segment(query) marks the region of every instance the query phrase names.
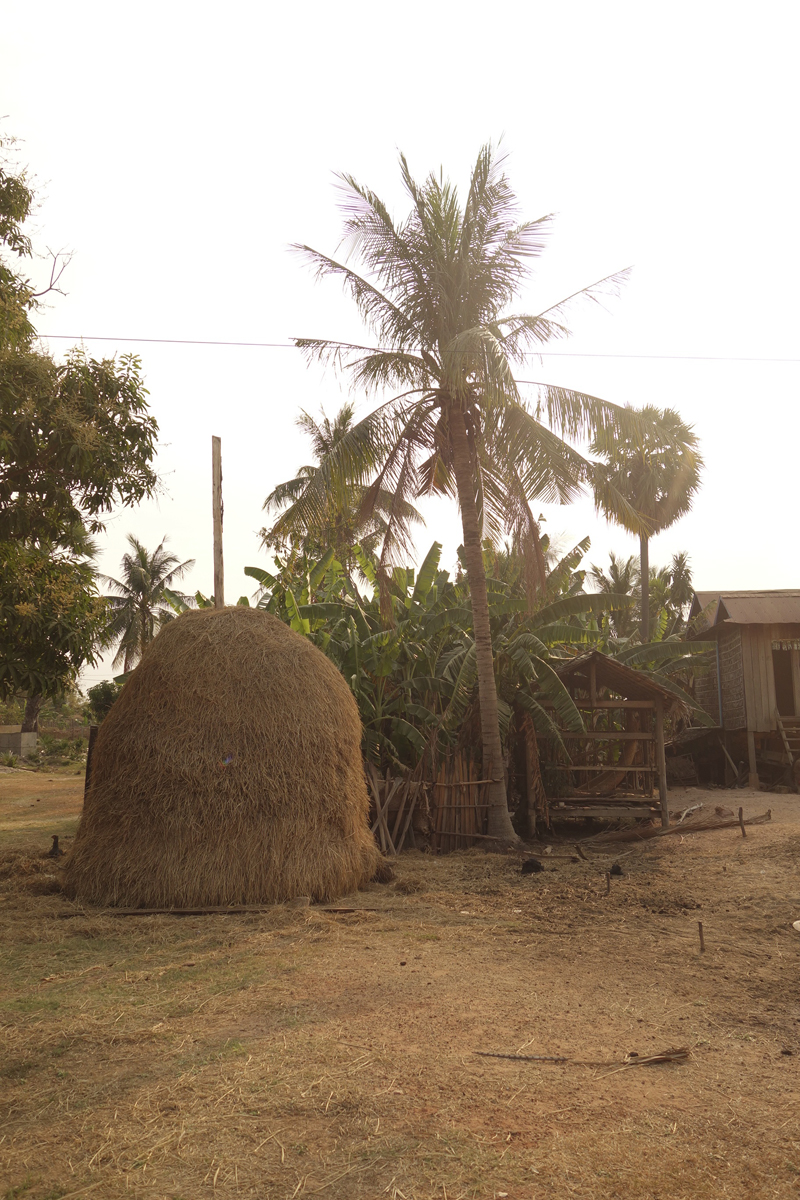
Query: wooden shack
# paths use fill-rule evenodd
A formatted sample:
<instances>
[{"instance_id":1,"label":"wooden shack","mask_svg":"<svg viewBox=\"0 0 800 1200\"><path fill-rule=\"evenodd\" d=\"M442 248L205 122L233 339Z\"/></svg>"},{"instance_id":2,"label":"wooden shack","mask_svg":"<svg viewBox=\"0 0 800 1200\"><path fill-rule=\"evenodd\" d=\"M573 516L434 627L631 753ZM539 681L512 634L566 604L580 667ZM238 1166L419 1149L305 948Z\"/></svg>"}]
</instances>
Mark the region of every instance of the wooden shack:
<instances>
[{"instance_id":1,"label":"wooden shack","mask_svg":"<svg viewBox=\"0 0 800 1200\"><path fill-rule=\"evenodd\" d=\"M684 707L671 691L639 672L595 650L559 667L558 673L584 720L585 732L575 733L559 727L560 738L567 751L569 762L556 752L557 737L543 738L541 763L552 817L581 817L660 816L663 826L669 825L664 739L665 715L684 715ZM561 778L562 786L552 786Z\"/></svg>"},{"instance_id":2,"label":"wooden shack","mask_svg":"<svg viewBox=\"0 0 800 1200\"><path fill-rule=\"evenodd\" d=\"M722 729L727 752L737 763L740 758L748 763L750 786L759 786L759 762L765 772L779 765L790 768L800 755L800 590L760 591L696 592L689 612L694 637L716 642L716 655L711 673L697 678L695 686L697 700Z\"/></svg>"}]
</instances>

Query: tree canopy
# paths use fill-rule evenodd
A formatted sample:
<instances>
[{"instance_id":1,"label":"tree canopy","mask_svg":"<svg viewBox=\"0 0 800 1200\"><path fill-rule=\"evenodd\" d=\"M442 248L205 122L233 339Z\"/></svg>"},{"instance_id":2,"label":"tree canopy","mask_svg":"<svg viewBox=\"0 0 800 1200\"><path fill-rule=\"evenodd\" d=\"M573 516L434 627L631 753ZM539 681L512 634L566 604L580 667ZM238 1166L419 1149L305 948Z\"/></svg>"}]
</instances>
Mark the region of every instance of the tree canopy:
<instances>
[{"instance_id":1,"label":"tree canopy","mask_svg":"<svg viewBox=\"0 0 800 1200\"><path fill-rule=\"evenodd\" d=\"M698 449L698 440L691 427L685 423L673 408L659 409L649 404L641 409L642 425L634 434L606 429L598 430L593 439L590 450L602 460L595 473L595 495L597 507L613 520L640 537L641 638L644 643L648 640L650 619L649 586L649 539L671 525L689 510L699 486L703 462ZM635 514L634 520L618 503L619 494L624 495Z\"/></svg>"}]
</instances>

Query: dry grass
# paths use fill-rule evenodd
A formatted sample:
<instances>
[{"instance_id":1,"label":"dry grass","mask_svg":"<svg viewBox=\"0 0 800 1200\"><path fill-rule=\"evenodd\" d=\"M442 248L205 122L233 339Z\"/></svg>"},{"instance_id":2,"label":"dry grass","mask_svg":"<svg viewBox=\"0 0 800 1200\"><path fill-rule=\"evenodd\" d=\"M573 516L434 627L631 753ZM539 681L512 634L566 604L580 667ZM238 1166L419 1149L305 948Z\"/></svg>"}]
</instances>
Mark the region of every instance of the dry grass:
<instances>
[{"instance_id":1,"label":"dry grass","mask_svg":"<svg viewBox=\"0 0 800 1200\"><path fill-rule=\"evenodd\" d=\"M3 945L0 1188L33 1200L70 1196L186 1200L218 1197L431 1200L560 1197L683 1200L800 1195L798 964L800 939L790 926L800 913L798 800L776 797L773 825L663 839L620 858L626 874L604 895L611 852L587 864L558 859L540 875L521 877L517 860L475 851L443 858L403 855L396 884L347 897L353 915L281 907L257 916L123 919L89 915L58 919L71 905L60 895L34 895L35 884L54 869L34 848L7 853L0 869L0 935ZM674 1045L693 1046L691 1061L623 1071L479 1058L474 1050L560 1055L603 1062ZM707 953L698 953L697 919L704 922ZM748 814L758 811L761 796L742 797Z\"/></svg>"},{"instance_id":2,"label":"dry grass","mask_svg":"<svg viewBox=\"0 0 800 1200\"><path fill-rule=\"evenodd\" d=\"M357 888L373 876L379 858L368 828L368 799L361 758L361 726L355 702L341 674L317 648L273 616L257 609L194 610L169 623L152 643L98 732L85 808L66 873L65 890L86 903L146 908L281 902L300 894L325 901Z\"/></svg>"}]
</instances>

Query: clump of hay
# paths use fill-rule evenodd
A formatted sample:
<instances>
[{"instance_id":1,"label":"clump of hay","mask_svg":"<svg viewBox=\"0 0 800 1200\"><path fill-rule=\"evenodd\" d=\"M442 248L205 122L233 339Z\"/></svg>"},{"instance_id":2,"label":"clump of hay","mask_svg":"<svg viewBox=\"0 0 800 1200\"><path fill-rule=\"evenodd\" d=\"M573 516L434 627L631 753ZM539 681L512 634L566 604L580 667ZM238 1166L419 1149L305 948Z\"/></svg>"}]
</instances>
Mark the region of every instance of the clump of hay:
<instances>
[{"instance_id":1,"label":"clump of hay","mask_svg":"<svg viewBox=\"0 0 800 1200\"><path fill-rule=\"evenodd\" d=\"M380 857L367 824L369 804L361 757L361 728L357 706L341 674L316 647L267 612L243 607L188 612L165 626L146 652L98 732L83 815L65 869L65 892L87 903L131 907L175 907L284 902L301 894L325 902L362 886L374 876Z\"/></svg>"}]
</instances>

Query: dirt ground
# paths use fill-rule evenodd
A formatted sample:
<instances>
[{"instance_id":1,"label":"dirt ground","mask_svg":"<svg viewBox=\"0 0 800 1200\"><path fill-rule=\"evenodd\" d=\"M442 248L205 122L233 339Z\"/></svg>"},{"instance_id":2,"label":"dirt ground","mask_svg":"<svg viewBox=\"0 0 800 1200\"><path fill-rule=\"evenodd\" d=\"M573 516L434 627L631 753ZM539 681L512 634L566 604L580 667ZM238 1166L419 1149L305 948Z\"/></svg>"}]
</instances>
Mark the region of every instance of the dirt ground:
<instances>
[{"instance_id":1,"label":"dirt ground","mask_svg":"<svg viewBox=\"0 0 800 1200\"><path fill-rule=\"evenodd\" d=\"M747 817L773 808L770 825L679 835L591 855L588 862L546 856L544 872L522 876L519 859L477 850L439 858L412 852L398 860L396 883L342 899L339 912L287 906L244 916L118 918L77 912L58 892L57 865L42 856L55 832L69 841L81 803L81 780L11 771L0 774L0 1034L0 1197L203 1200L207 1198L406 1200L563 1197L678 1200L800 1196L800 933L800 798L747 792L676 792L671 804L743 804ZM626 1054L646 1055L677 1047L691 1048L688 1062L622 1068ZM567 1057L566 1064L481 1057L477 1051ZM606 895L605 872L616 858L625 872ZM697 920L703 921L706 951L699 951ZM553 856L571 850L553 839Z\"/></svg>"}]
</instances>

